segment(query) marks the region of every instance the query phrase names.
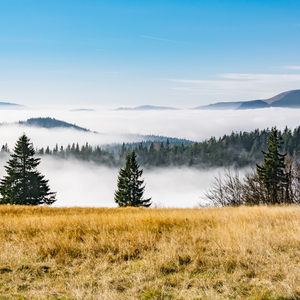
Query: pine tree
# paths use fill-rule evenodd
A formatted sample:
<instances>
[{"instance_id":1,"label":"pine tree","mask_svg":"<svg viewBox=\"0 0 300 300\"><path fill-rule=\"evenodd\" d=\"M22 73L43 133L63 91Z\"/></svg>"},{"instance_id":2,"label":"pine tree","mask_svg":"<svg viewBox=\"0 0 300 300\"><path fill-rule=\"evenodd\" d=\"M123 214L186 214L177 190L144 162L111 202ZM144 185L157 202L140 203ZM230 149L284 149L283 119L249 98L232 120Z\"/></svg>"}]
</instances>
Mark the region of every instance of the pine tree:
<instances>
[{"instance_id":1,"label":"pine tree","mask_svg":"<svg viewBox=\"0 0 300 300\"><path fill-rule=\"evenodd\" d=\"M19 139L16 144L10 159L5 167L7 174L0 182L0 193L2 197L0 200L1 204L35 205L47 204L48 206L56 201L55 197L56 193L50 192L50 189L48 185L48 180L45 180L43 175L39 172L36 169L40 162L40 158L34 158L35 152L32 144L27 136L24 133Z\"/></svg>"},{"instance_id":2,"label":"pine tree","mask_svg":"<svg viewBox=\"0 0 300 300\"><path fill-rule=\"evenodd\" d=\"M285 158L286 154L280 154L279 151L283 143L282 138L279 136L278 131L275 126L272 130L269 136L269 142L267 152L262 151L264 158L264 165L257 165L257 171L259 180L262 181L267 191L269 196L269 200L270 204L278 204L282 202L289 202L289 196L287 192L288 191L286 187L288 186L287 177L284 171L285 167Z\"/></svg>"},{"instance_id":3,"label":"pine tree","mask_svg":"<svg viewBox=\"0 0 300 300\"><path fill-rule=\"evenodd\" d=\"M151 198L143 199L143 194L145 190L144 181L139 178L143 175L143 171L138 164L136 160L136 155L134 151L126 157L126 162L124 170L121 168L119 172L117 187L119 188L115 192L115 201L118 205L123 207L129 206L140 207L138 206L149 207L151 204Z\"/></svg>"}]
</instances>

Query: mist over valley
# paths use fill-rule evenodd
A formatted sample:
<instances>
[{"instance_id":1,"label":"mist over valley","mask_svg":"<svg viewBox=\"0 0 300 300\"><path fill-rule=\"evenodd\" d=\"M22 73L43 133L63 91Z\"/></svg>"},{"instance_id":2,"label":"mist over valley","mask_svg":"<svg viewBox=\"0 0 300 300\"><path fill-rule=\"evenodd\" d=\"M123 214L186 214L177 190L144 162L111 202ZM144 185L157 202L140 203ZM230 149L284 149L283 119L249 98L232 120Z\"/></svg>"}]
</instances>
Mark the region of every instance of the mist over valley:
<instances>
[{"instance_id":1,"label":"mist over valley","mask_svg":"<svg viewBox=\"0 0 300 300\"><path fill-rule=\"evenodd\" d=\"M4 111L0 111L2 124L0 128L1 136L1 145L8 143L8 147L12 150L17 139L25 132L31 140L35 148L49 147L54 148L57 144L65 148L68 144L77 143L81 146L87 143L94 147L99 146L104 148L110 145L126 143L138 143L144 140L147 135L153 135L183 139L188 139L194 142L202 142L214 136L218 138L225 134L229 135L233 132L245 131L249 132L257 128L264 129L275 126L282 130L287 126L292 129L299 126L298 110L290 109L275 108L240 111L235 110L225 111L212 111L174 110L166 112L158 111L111 111L97 108L97 111L43 110ZM65 160L51 156L43 156L40 165L40 170L49 181L51 189L58 192L56 206L103 206L112 207L116 206L113 200L119 166L109 167L86 161L82 161L72 158ZM152 197L154 206L169 207L192 207L197 206L215 176L224 172L223 168L191 168L187 166L175 167L156 167L148 169L141 165L144 170L144 177L146 185L145 196ZM38 117L53 118L90 130L91 131L76 130L76 128L42 128L19 122ZM1 179L5 174L4 166L9 156L1 155ZM246 168L241 171L241 175L245 172Z\"/></svg>"},{"instance_id":2,"label":"mist over valley","mask_svg":"<svg viewBox=\"0 0 300 300\"><path fill-rule=\"evenodd\" d=\"M32 139L36 136L34 144L39 147L44 147L48 144L50 147L54 147L56 143L66 146L67 144L83 140L83 143L88 142L93 145L102 145L110 143L121 143L129 141L137 141L141 140L141 136L150 135L170 137L200 142L213 136L218 137L235 132L245 131L248 132L257 129L265 129L274 126L282 130L286 126L292 129L299 126L298 116L300 111L296 109L282 108L259 109L253 110L234 110L220 111L208 110L204 111L200 110L181 110L159 111L116 111L104 109L98 106L96 111L71 111L67 109L27 110L20 111L16 110L4 111L0 110L0 123L3 123L0 127L3 142L7 142L9 146L14 145L17 136L25 130L29 135L33 134ZM52 130L21 126L11 123L16 123L32 118L41 118L53 118L88 129L92 132L97 132L101 135L96 135L83 132L80 133L73 130L67 130L64 128L53 130L57 133L52 136ZM65 142L56 141L55 138L57 138ZM137 134L140 139L135 139ZM36 134L41 131L43 134ZM64 134L65 129L68 134ZM15 133L14 137L10 135Z\"/></svg>"}]
</instances>

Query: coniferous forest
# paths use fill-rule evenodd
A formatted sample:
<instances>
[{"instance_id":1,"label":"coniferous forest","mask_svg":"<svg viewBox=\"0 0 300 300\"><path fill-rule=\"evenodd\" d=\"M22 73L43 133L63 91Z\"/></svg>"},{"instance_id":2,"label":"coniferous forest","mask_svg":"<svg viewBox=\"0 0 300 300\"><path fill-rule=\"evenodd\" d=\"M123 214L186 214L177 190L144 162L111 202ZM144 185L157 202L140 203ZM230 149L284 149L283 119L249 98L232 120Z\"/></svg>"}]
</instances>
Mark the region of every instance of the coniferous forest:
<instances>
[{"instance_id":1,"label":"coniferous forest","mask_svg":"<svg viewBox=\"0 0 300 300\"><path fill-rule=\"evenodd\" d=\"M118 167L124 165L126 156L134 150L137 155L138 162L144 167L163 167L174 166L213 167L232 166L243 167L249 165L253 165L264 158L263 157L261 150L266 151L271 130L270 129L256 130L249 132L233 132L229 135L225 135L219 138L213 137L202 142L186 143L174 143L167 140L166 142L154 141L146 141L139 143L129 143L121 145L109 145L102 148L99 146L93 147L87 143L84 146L77 143L70 144L65 147L57 145L52 149L48 145L44 148L36 149L36 154L39 156L49 155L61 158L73 158L85 161L92 161L99 164ZM300 153L300 126L293 130L286 128L282 131L278 131L279 136L283 139L282 152L291 155ZM1 152L10 152L6 144L1 147Z\"/></svg>"}]
</instances>

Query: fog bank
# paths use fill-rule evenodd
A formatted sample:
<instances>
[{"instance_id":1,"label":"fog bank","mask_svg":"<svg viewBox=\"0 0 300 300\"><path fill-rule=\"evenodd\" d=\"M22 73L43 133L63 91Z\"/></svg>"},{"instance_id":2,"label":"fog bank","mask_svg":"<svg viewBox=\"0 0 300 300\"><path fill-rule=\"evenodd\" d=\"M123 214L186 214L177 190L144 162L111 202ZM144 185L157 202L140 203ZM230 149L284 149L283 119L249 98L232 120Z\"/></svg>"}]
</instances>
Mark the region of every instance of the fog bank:
<instances>
[{"instance_id":1,"label":"fog bank","mask_svg":"<svg viewBox=\"0 0 300 300\"><path fill-rule=\"evenodd\" d=\"M68 144L79 143L80 146L88 143L93 146L100 146L104 147L109 144L120 144L129 142L139 142L143 140L142 136L135 135L117 134L99 134L91 132L79 131L72 128L60 128L50 129L16 125L2 125L0 128L0 146L1 146L7 143L11 151L19 137L24 133L29 137L35 148L46 148L48 145L52 150L56 145L66 147Z\"/></svg>"},{"instance_id":2,"label":"fog bank","mask_svg":"<svg viewBox=\"0 0 300 300\"><path fill-rule=\"evenodd\" d=\"M46 156L42 158L38 170L48 179L51 190L57 192L57 201L52 205L60 207L64 206L69 207L73 206L96 207L116 207L114 200L114 193L117 188L117 180L119 169L100 166L90 162L85 162L74 160L62 160L54 157ZM153 203L152 207L195 207L201 202L205 192L209 187L214 177L225 171L222 169L198 170L184 167L186 168L162 168L150 170L144 170L143 178L145 179L146 187L144 194L145 198L152 197ZM4 166L9 158L8 154L6 157L1 157L0 162L0 177L3 178L6 174Z\"/></svg>"},{"instance_id":3,"label":"fog bank","mask_svg":"<svg viewBox=\"0 0 300 300\"><path fill-rule=\"evenodd\" d=\"M50 130L45 129L40 135L31 129L26 129L33 136L32 140L35 144L39 143L45 145L55 137L57 142L65 140L80 141L88 142L92 144L103 144L112 142L137 141L136 137L127 135L127 134L156 135L182 138L200 142L213 136L219 137L225 134L229 134L233 131L250 131L257 128L262 129L269 127L276 126L282 130L286 125L292 129L300 125L299 116L300 110L296 109L273 108L250 110L207 111L197 110L143 111L110 111L99 108L98 111L80 111L72 112L68 110L48 110L0 111L0 122L14 122L34 117L51 117L61 120L102 133L102 137L82 132L67 133L63 130L52 135ZM25 129L20 127L18 130L14 128L14 138L21 135ZM7 139L9 135L5 129L1 131L1 139L3 142Z\"/></svg>"}]
</instances>

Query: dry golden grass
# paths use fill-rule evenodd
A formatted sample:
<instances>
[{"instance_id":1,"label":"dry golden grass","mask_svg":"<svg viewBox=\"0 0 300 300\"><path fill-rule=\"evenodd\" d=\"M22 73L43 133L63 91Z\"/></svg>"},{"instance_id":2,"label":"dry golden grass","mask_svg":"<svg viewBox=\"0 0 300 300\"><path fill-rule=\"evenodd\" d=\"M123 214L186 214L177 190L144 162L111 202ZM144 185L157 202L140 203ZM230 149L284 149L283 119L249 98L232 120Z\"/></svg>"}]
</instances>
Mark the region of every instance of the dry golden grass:
<instances>
[{"instance_id":1,"label":"dry golden grass","mask_svg":"<svg viewBox=\"0 0 300 300\"><path fill-rule=\"evenodd\" d=\"M300 208L295 206L277 207L255 207L192 209L152 209L130 208L120 209L27 207L17 206L0 206L0 299L254 299L274 299L283 300L300 299Z\"/></svg>"}]
</instances>

